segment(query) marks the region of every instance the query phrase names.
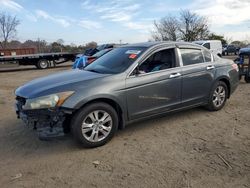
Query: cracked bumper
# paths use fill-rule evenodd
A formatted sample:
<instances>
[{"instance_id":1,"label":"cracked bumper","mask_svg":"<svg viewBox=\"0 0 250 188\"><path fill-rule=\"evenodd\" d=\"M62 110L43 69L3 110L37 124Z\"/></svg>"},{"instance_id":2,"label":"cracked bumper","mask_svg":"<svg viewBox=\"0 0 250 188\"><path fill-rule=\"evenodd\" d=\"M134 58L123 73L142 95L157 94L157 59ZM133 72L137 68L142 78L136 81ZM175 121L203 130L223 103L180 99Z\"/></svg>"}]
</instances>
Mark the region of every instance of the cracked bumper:
<instances>
[{"instance_id":1,"label":"cracked bumper","mask_svg":"<svg viewBox=\"0 0 250 188\"><path fill-rule=\"evenodd\" d=\"M17 113L17 118L21 119L27 126L32 127L33 127L33 129L37 130L39 138L43 140L47 140L55 137L59 137L64 136L64 129L63 125L65 118L67 114L71 114L72 112L71 110L57 107L58 108L49 109L45 109L27 110L23 110L22 107L24 102L21 100L25 100L26 99L18 100L18 98L15 105L16 115Z\"/></svg>"}]
</instances>

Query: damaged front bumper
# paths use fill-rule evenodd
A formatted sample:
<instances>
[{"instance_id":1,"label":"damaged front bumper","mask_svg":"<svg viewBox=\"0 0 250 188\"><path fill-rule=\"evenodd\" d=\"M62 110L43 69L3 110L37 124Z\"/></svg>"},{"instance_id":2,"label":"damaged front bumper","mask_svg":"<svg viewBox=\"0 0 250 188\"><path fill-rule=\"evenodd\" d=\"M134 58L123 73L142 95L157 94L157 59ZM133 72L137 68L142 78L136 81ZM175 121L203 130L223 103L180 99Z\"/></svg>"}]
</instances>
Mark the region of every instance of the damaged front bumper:
<instances>
[{"instance_id":1,"label":"damaged front bumper","mask_svg":"<svg viewBox=\"0 0 250 188\"><path fill-rule=\"evenodd\" d=\"M17 118L19 118L24 121L25 124L30 127L33 127L34 130L37 130L39 138L43 140L48 140L52 138L59 137L61 137L65 135L65 130L64 123L66 116L71 114L73 112L69 109L58 107L50 109L43 109L27 110L23 110L22 107L25 103L25 98L19 97L17 97L16 100L15 108L17 116Z\"/></svg>"}]
</instances>

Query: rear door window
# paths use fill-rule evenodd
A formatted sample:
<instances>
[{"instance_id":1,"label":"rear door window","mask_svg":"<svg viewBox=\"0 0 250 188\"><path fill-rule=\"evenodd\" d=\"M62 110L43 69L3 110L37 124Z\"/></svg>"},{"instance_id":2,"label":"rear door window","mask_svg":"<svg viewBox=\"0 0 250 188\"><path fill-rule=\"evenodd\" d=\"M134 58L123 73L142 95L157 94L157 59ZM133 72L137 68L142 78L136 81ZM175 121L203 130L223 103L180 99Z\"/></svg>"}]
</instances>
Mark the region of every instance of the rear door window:
<instances>
[{"instance_id":1,"label":"rear door window","mask_svg":"<svg viewBox=\"0 0 250 188\"><path fill-rule=\"evenodd\" d=\"M204 60L203 55L201 50L197 49L180 49L182 59L183 63L183 66L191 65L195 64L204 63Z\"/></svg>"}]
</instances>

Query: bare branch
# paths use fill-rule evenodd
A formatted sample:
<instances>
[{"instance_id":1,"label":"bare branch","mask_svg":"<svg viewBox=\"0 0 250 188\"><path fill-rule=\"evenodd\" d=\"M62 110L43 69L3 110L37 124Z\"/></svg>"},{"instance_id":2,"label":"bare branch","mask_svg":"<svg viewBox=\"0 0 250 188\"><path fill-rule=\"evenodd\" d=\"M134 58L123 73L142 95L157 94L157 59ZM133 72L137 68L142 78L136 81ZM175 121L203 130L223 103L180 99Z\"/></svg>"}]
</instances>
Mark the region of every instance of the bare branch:
<instances>
[{"instance_id":1,"label":"bare branch","mask_svg":"<svg viewBox=\"0 0 250 188\"><path fill-rule=\"evenodd\" d=\"M174 41L178 40L191 41L208 38L209 33L208 22L206 18L198 15L188 10L182 10L179 17L174 17L170 15L167 16L163 18L159 21L158 22L154 21L154 31L152 32L152 36L154 40L169 40Z\"/></svg>"},{"instance_id":2,"label":"bare branch","mask_svg":"<svg viewBox=\"0 0 250 188\"><path fill-rule=\"evenodd\" d=\"M178 22L175 17L173 17L169 15L163 18L158 22L154 21L154 25L155 29L152 33L152 37L156 40L161 40L165 41L167 40L176 41L178 38L178 32L177 34L178 28Z\"/></svg>"},{"instance_id":3,"label":"bare branch","mask_svg":"<svg viewBox=\"0 0 250 188\"><path fill-rule=\"evenodd\" d=\"M180 20L179 30L182 34L182 40L189 41L199 40L202 39L207 38L209 34L208 23L207 19L205 17L199 16L199 15L188 10L183 10L180 12L180 16L179 20Z\"/></svg>"},{"instance_id":4,"label":"bare branch","mask_svg":"<svg viewBox=\"0 0 250 188\"><path fill-rule=\"evenodd\" d=\"M16 35L16 29L20 22L14 15L14 17L5 13L0 13L0 43L2 48L6 48L7 46L8 40L13 39Z\"/></svg>"}]
</instances>

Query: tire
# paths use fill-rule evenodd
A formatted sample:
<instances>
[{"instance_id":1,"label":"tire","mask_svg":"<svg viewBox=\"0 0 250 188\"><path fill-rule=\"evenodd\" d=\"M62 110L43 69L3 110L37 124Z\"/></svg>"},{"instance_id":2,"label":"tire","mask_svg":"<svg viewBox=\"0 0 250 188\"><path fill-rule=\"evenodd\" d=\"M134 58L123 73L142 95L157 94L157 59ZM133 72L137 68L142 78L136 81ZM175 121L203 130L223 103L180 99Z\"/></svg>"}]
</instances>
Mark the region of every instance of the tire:
<instances>
[{"instance_id":1,"label":"tire","mask_svg":"<svg viewBox=\"0 0 250 188\"><path fill-rule=\"evenodd\" d=\"M246 83L250 83L250 77L246 75L245 77L245 81Z\"/></svg>"},{"instance_id":2,"label":"tire","mask_svg":"<svg viewBox=\"0 0 250 188\"><path fill-rule=\"evenodd\" d=\"M208 105L206 106L208 110L213 111L217 111L223 108L226 102L228 95L228 88L225 82L219 81L217 82L216 82L211 91L209 98Z\"/></svg>"},{"instance_id":3,"label":"tire","mask_svg":"<svg viewBox=\"0 0 250 188\"><path fill-rule=\"evenodd\" d=\"M44 59L40 60L39 60L36 66L40 69L44 69L48 68L48 61Z\"/></svg>"},{"instance_id":4,"label":"tire","mask_svg":"<svg viewBox=\"0 0 250 188\"><path fill-rule=\"evenodd\" d=\"M110 141L111 139L114 135L118 128L118 117L117 113L113 107L108 104L99 102L101 103L93 103L85 107L78 112L76 113L71 122L71 130L73 135L77 142L81 143L83 147L89 148L98 147L103 145Z\"/></svg>"}]
</instances>

